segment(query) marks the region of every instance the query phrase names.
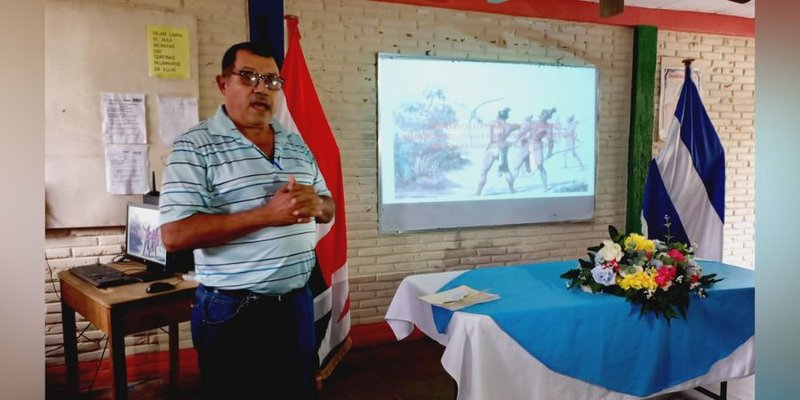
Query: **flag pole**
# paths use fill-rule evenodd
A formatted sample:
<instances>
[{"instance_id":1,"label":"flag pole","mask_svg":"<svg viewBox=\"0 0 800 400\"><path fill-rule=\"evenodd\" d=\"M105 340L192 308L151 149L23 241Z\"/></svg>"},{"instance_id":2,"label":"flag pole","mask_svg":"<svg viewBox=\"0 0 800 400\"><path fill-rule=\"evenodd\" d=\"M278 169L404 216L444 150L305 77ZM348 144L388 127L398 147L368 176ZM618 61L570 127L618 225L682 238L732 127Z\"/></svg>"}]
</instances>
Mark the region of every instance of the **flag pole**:
<instances>
[{"instance_id":1,"label":"flag pole","mask_svg":"<svg viewBox=\"0 0 800 400\"><path fill-rule=\"evenodd\" d=\"M688 58L682 61L685 66L684 82L666 143L651 162L648 173L643 204L643 212L648 238L658 238L668 234L677 241L692 244L696 257L722 261L724 229L725 169L724 149L704 106L692 77L691 65L694 59ZM663 222L667 214L670 218L668 225Z\"/></svg>"}]
</instances>

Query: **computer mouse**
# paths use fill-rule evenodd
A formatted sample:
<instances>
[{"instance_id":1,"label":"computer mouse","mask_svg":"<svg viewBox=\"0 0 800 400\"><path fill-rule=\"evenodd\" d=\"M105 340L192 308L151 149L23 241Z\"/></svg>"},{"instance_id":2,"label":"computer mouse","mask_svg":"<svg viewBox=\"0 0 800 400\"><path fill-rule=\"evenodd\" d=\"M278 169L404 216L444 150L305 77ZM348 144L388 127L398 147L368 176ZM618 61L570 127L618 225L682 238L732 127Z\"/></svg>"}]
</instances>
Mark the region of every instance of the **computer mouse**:
<instances>
[{"instance_id":1,"label":"computer mouse","mask_svg":"<svg viewBox=\"0 0 800 400\"><path fill-rule=\"evenodd\" d=\"M160 281L156 281L147 286L146 291L148 293L157 293L166 291L174 289L176 286L168 282Z\"/></svg>"}]
</instances>

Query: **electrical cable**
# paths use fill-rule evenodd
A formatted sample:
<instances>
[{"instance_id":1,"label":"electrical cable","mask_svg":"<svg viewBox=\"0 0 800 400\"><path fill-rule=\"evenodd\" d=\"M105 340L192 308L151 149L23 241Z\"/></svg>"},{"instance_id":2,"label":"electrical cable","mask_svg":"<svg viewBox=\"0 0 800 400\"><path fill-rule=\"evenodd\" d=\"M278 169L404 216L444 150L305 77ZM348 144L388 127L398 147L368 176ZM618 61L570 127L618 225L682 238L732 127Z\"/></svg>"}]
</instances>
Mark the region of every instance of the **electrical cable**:
<instances>
[{"instance_id":1,"label":"electrical cable","mask_svg":"<svg viewBox=\"0 0 800 400\"><path fill-rule=\"evenodd\" d=\"M94 342L96 341L88 338L89 337L84 336L84 334L92 325L93 324L89 323L78 334L78 337L82 337L87 340L90 341ZM59 345L59 346L46 351L45 355L47 356L50 353L63 348L64 344ZM98 342L102 340L102 338L96 342L99 344L100 343Z\"/></svg>"},{"instance_id":2,"label":"electrical cable","mask_svg":"<svg viewBox=\"0 0 800 400\"><path fill-rule=\"evenodd\" d=\"M60 293L56 287L54 278L53 277L53 271L47 259L46 254L44 259L49 275L51 284L53 288L53 290L60 303L61 299L59 292Z\"/></svg>"},{"instance_id":3,"label":"electrical cable","mask_svg":"<svg viewBox=\"0 0 800 400\"><path fill-rule=\"evenodd\" d=\"M104 355L108 346L107 334L104 337L106 340L105 344L101 353L100 359L98 360L98 364L90 385L86 392L87 396L90 394L96 382L96 379L99 373L99 371L103 361Z\"/></svg>"}]
</instances>

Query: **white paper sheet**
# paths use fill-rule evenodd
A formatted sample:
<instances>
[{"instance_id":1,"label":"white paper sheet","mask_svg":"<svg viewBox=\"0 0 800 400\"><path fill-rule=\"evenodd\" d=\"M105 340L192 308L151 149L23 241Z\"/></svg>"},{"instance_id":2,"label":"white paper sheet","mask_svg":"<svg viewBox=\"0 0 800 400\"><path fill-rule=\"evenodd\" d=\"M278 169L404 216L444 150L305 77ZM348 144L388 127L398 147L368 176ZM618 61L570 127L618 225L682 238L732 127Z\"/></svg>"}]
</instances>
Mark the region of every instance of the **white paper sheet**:
<instances>
[{"instance_id":1,"label":"white paper sheet","mask_svg":"<svg viewBox=\"0 0 800 400\"><path fill-rule=\"evenodd\" d=\"M198 101L196 97L158 96L159 118L159 132L162 142L167 145L171 145L177 136L183 133L190 128L198 124L199 120L198 111Z\"/></svg>"},{"instance_id":2,"label":"white paper sheet","mask_svg":"<svg viewBox=\"0 0 800 400\"><path fill-rule=\"evenodd\" d=\"M107 193L114 195L144 194L149 191L148 182L148 172L149 168L148 151L148 145L124 144L107 144L105 157L106 163L106 173Z\"/></svg>"},{"instance_id":3,"label":"white paper sheet","mask_svg":"<svg viewBox=\"0 0 800 400\"><path fill-rule=\"evenodd\" d=\"M471 305L482 303L499 299L499 295L477 290L465 285L461 285L452 289L440 292L419 297L423 301L445 308L452 311L456 311Z\"/></svg>"},{"instance_id":4,"label":"white paper sheet","mask_svg":"<svg viewBox=\"0 0 800 400\"><path fill-rule=\"evenodd\" d=\"M101 94L102 127L105 143L110 144L143 144L147 143L146 121L145 114L145 95L132 93L111 93L105 92Z\"/></svg>"}]
</instances>

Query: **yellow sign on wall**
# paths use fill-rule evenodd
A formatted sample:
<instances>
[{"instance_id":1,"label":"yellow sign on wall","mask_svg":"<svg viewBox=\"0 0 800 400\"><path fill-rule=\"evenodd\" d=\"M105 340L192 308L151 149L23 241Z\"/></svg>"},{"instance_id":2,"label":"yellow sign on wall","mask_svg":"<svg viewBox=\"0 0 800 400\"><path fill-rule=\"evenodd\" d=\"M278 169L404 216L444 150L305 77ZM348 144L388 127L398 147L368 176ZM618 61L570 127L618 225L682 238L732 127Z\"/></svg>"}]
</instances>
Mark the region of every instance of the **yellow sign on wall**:
<instances>
[{"instance_id":1,"label":"yellow sign on wall","mask_svg":"<svg viewBox=\"0 0 800 400\"><path fill-rule=\"evenodd\" d=\"M147 32L149 67L149 76L161 78L190 79L190 66L189 33L187 29L159 26L148 25Z\"/></svg>"}]
</instances>

